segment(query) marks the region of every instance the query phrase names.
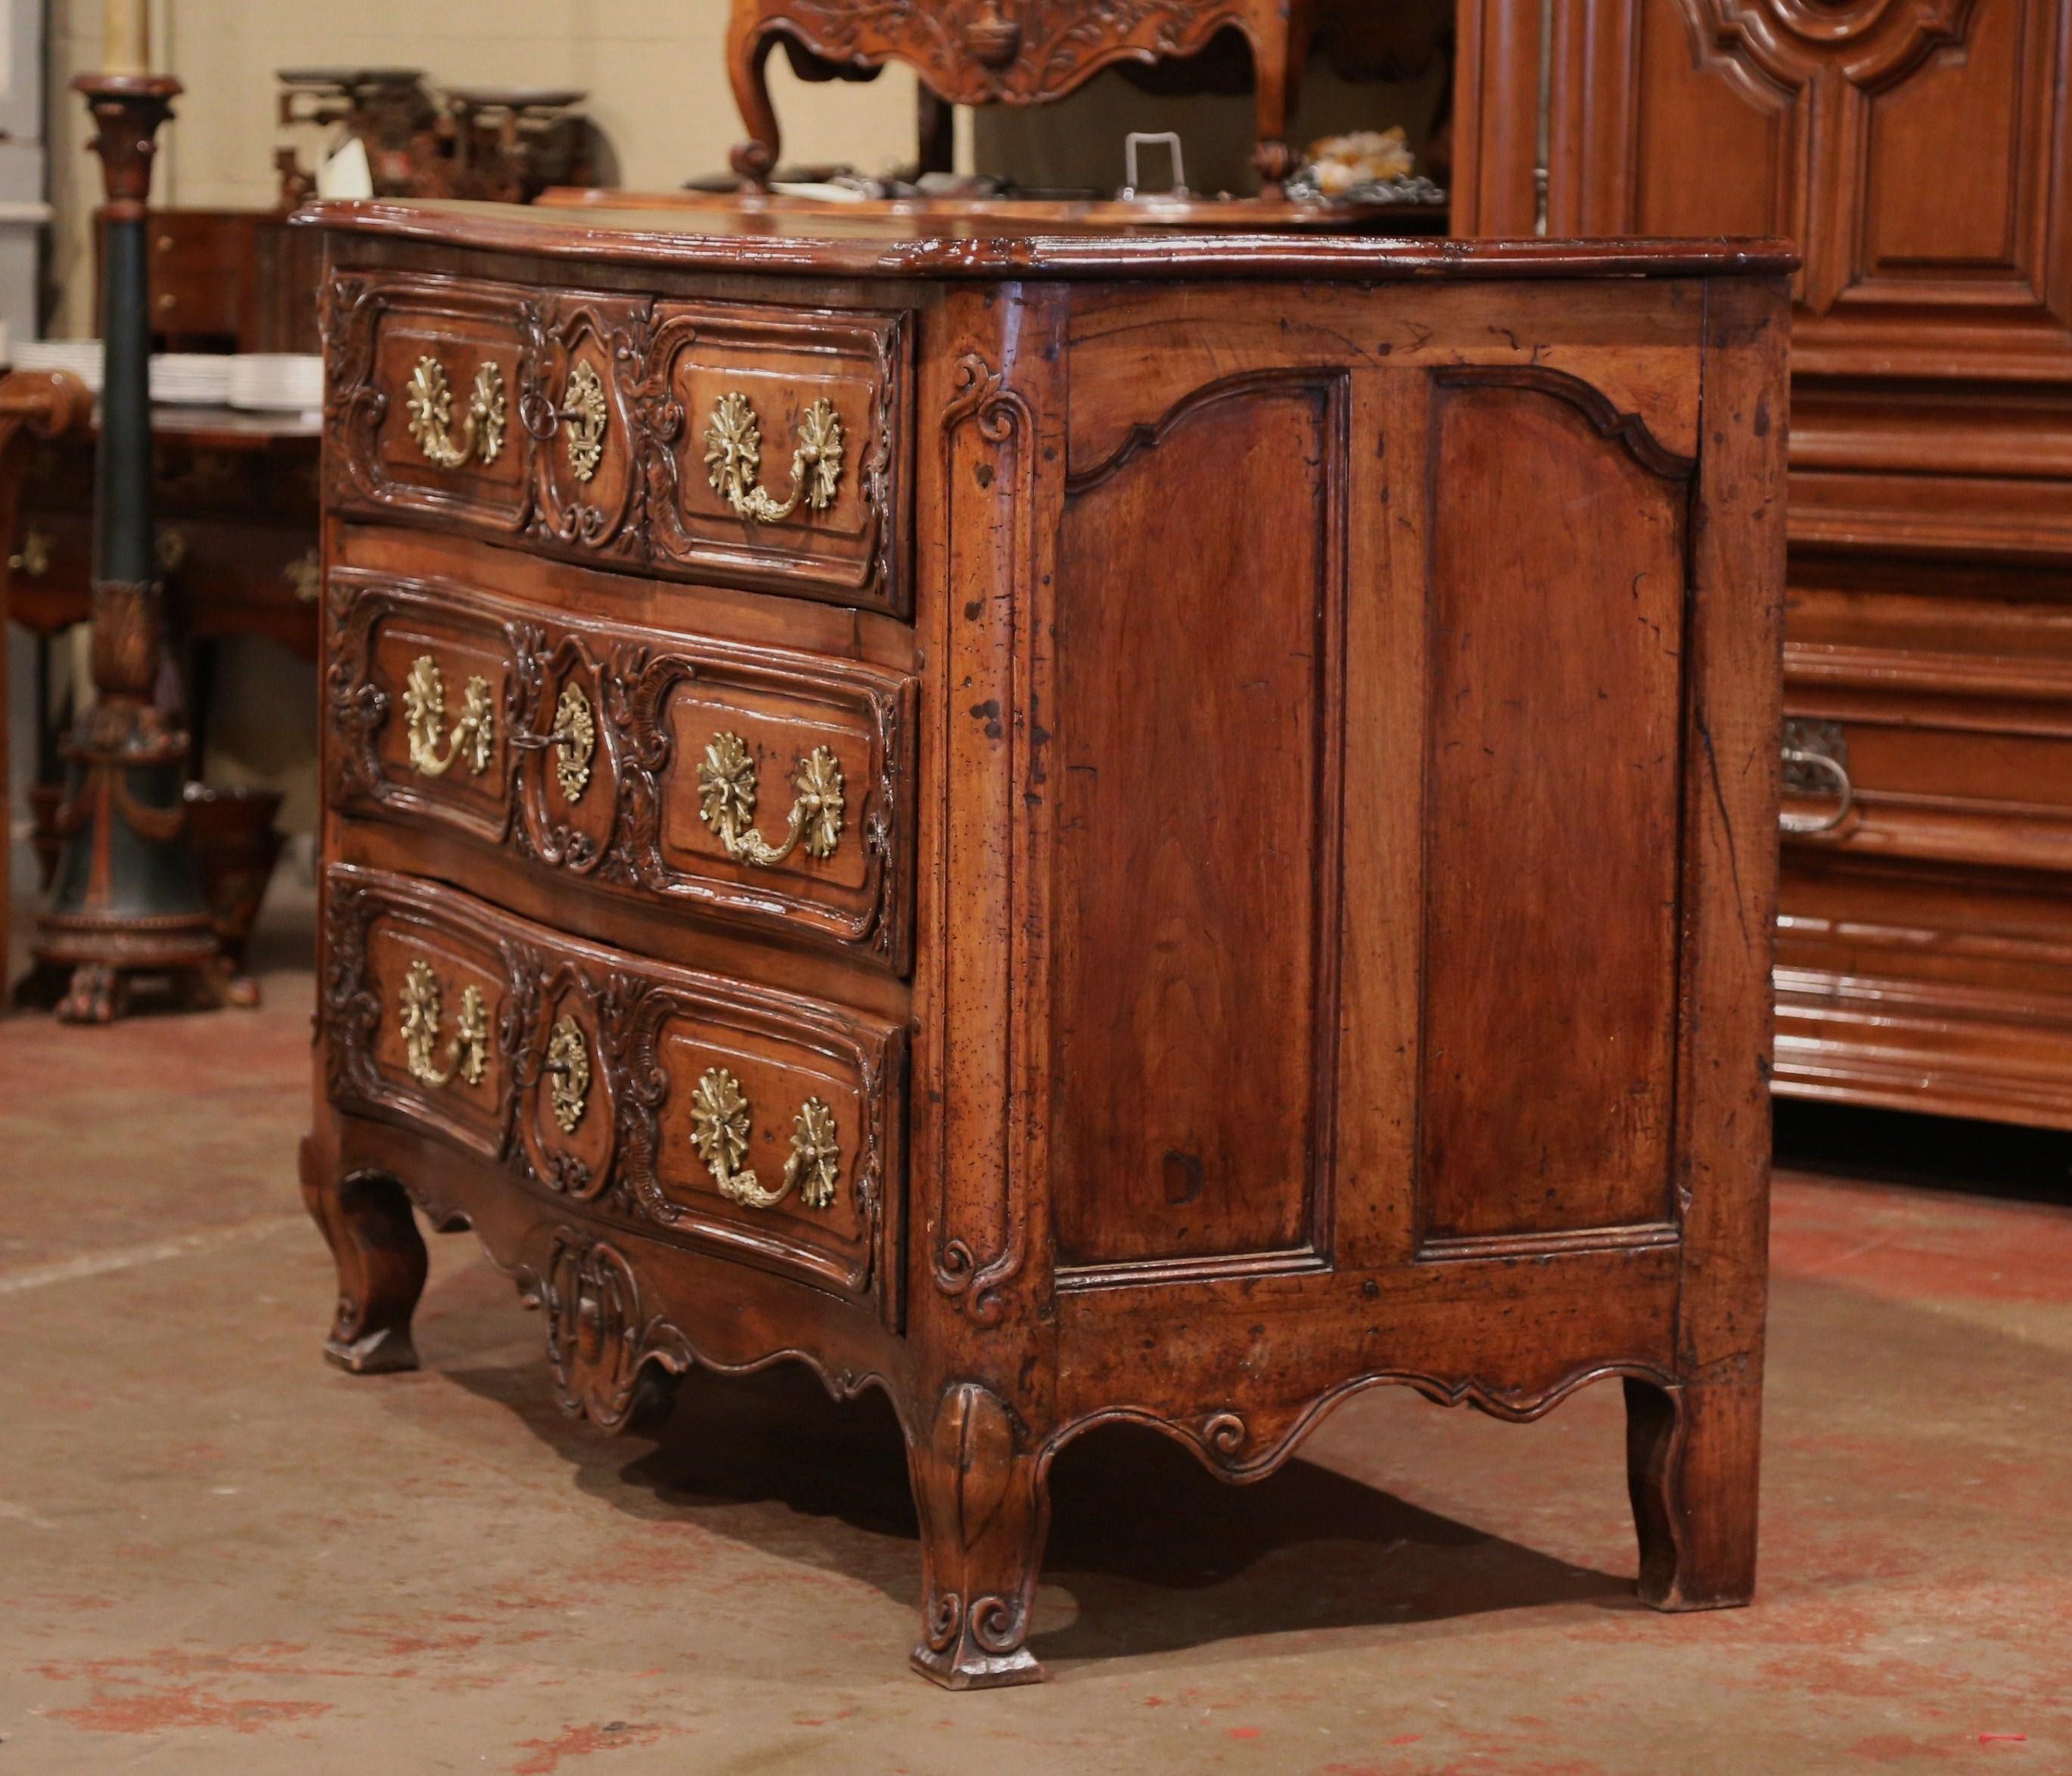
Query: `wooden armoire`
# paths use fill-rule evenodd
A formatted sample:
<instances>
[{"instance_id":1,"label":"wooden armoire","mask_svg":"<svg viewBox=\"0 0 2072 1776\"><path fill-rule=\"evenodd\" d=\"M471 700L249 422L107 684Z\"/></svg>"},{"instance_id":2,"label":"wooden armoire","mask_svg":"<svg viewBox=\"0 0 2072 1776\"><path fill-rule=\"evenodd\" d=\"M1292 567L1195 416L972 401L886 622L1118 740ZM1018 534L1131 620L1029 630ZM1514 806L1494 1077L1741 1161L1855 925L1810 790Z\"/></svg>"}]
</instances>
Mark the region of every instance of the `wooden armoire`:
<instances>
[{"instance_id":1,"label":"wooden armoire","mask_svg":"<svg viewBox=\"0 0 2072 1776\"><path fill-rule=\"evenodd\" d=\"M1777 967L1776 1089L1791 1096L2072 1128L2072 171L2066 150L2072 0L1461 0L1453 228L1471 235L1785 234L1803 248L1794 330L1784 742L1791 749L1786 808L1786 832Z\"/></svg>"}]
</instances>

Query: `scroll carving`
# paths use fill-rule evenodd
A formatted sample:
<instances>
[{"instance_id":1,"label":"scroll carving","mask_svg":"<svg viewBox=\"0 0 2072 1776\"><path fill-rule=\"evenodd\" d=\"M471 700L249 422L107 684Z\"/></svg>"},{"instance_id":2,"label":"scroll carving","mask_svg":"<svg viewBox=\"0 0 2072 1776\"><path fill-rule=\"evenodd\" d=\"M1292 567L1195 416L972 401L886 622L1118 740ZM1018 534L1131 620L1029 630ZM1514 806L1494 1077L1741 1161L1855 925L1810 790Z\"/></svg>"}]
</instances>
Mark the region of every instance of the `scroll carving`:
<instances>
[{"instance_id":1,"label":"scroll carving","mask_svg":"<svg viewBox=\"0 0 2072 1776\"><path fill-rule=\"evenodd\" d=\"M660 1403L651 1369L679 1376L696 1361L682 1335L660 1314L645 1309L638 1280L627 1260L612 1244L560 1229L538 1297L549 1318L548 1350L561 1408L610 1433L627 1429L645 1420Z\"/></svg>"},{"instance_id":2,"label":"scroll carving","mask_svg":"<svg viewBox=\"0 0 2072 1776\"><path fill-rule=\"evenodd\" d=\"M964 1231L953 1231L964 1219L946 1199L936 1219L941 1231L931 1269L935 1286L977 1326L994 1327L1005 1319L1004 1287L1020 1274L1026 1260L1027 1229L1013 1202L1003 1198L994 1209L993 1249L982 1252ZM953 485L952 461L959 431L969 424L986 446L1011 455L1011 471L1018 479L1017 510L1026 516L1034 505L1030 445L1034 420L1027 403L979 353L968 352L956 363L952 397L942 415L943 483ZM1013 553L1018 566L1027 561L1028 550L1018 547Z\"/></svg>"}]
</instances>

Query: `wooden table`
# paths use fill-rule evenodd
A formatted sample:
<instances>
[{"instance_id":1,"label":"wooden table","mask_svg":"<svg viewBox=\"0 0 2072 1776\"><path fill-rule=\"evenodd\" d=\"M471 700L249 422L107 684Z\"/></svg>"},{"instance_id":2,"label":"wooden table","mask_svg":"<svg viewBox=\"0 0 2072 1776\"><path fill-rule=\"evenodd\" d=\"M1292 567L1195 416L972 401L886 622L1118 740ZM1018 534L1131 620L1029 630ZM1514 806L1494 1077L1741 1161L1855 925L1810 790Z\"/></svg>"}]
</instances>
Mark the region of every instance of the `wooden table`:
<instances>
[{"instance_id":1,"label":"wooden table","mask_svg":"<svg viewBox=\"0 0 2072 1776\"><path fill-rule=\"evenodd\" d=\"M61 374L26 372L7 374L0 382L0 538L14 535L21 480L29 461L30 438L64 438L83 431L88 411L88 392L75 378ZM11 842L0 832L0 969L6 967L10 931ZM0 656L0 796L10 800L9 676ZM10 555L0 555L0 639L4 637L16 566Z\"/></svg>"}]
</instances>

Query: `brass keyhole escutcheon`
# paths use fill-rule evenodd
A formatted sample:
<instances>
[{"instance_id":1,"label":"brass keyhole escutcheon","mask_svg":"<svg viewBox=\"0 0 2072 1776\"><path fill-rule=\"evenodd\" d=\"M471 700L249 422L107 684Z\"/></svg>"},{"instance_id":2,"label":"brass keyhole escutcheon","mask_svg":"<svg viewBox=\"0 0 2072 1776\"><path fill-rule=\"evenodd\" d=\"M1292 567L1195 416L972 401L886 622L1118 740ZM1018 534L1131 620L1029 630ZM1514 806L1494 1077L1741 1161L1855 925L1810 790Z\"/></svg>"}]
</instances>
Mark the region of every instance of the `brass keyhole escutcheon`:
<instances>
[{"instance_id":1,"label":"brass keyhole escutcheon","mask_svg":"<svg viewBox=\"0 0 2072 1776\"><path fill-rule=\"evenodd\" d=\"M730 731L715 734L698 767L701 820L721 841L730 859L758 867L774 867L802 845L809 857L824 858L834 854L841 840L845 810L845 783L839 762L828 747L817 747L800 761L794 779L795 794L783 842L772 846L753 824L758 791L756 764L743 739Z\"/></svg>"},{"instance_id":2,"label":"brass keyhole escutcheon","mask_svg":"<svg viewBox=\"0 0 2072 1776\"><path fill-rule=\"evenodd\" d=\"M405 1045L406 1069L413 1079L432 1088L442 1087L457 1075L471 1087L480 1084L486 1073L488 1035L487 1006L480 990L471 984L462 989L458 1024L442 1066L435 1057L443 1016L442 989L433 968L423 960L415 960L408 968L400 997L398 1030Z\"/></svg>"},{"instance_id":3,"label":"brass keyhole escutcheon","mask_svg":"<svg viewBox=\"0 0 2072 1776\"><path fill-rule=\"evenodd\" d=\"M578 483L587 484L594 478L600 467L609 421L609 408L603 383L596 369L588 361L579 361L569 373L561 416L565 424L565 450L572 473Z\"/></svg>"},{"instance_id":4,"label":"brass keyhole escutcheon","mask_svg":"<svg viewBox=\"0 0 2072 1776\"><path fill-rule=\"evenodd\" d=\"M790 516L803 501L812 511L824 511L832 505L838 491L845 450L841 423L831 402L816 399L800 416L796 435L790 496L781 502L759 485L763 443L758 418L747 397L736 391L723 394L714 407L705 436L705 458L710 484L736 515L751 523L777 523Z\"/></svg>"},{"instance_id":5,"label":"brass keyhole escutcheon","mask_svg":"<svg viewBox=\"0 0 2072 1776\"><path fill-rule=\"evenodd\" d=\"M483 362L476 372L462 429L456 436L452 429L453 391L446 372L436 359L426 355L417 360L406 390L405 404L409 429L426 459L441 468L458 468L476 456L484 466L493 464L502 452L507 419L504 382L500 368L493 362Z\"/></svg>"},{"instance_id":6,"label":"brass keyhole escutcheon","mask_svg":"<svg viewBox=\"0 0 2072 1776\"><path fill-rule=\"evenodd\" d=\"M557 1020L551 1032L542 1071L550 1079L549 1097L551 1113L563 1134L573 1134L585 1117L592 1073L588 1043L582 1026L570 1016L565 1014Z\"/></svg>"},{"instance_id":7,"label":"brass keyhole escutcheon","mask_svg":"<svg viewBox=\"0 0 2072 1776\"><path fill-rule=\"evenodd\" d=\"M742 1169L753 1132L752 1109L734 1074L724 1068L711 1068L701 1075L692 1100L692 1143L723 1197L758 1210L775 1207L796 1190L805 1206L818 1210L832 1207L838 1191L841 1161L837 1128L832 1108L817 1096L808 1098L794 1116L792 1137L779 1189L763 1188L754 1170Z\"/></svg>"},{"instance_id":8,"label":"brass keyhole escutcheon","mask_svg":"<svg viewBox=\"0 0 2072 1776\"><path fill-rule=\"evenodd\" d=\"M462 710L449 737L442 735L446 717L443 678L435 658L428 653L414 660L406 680L402 697L409 763L419 775L428 777L442 776L460 759L471 775L479 775L488 767L494 742L494 722L489 682L480 676L470 676L464 690Z\"/></svg>"}]
</instances>

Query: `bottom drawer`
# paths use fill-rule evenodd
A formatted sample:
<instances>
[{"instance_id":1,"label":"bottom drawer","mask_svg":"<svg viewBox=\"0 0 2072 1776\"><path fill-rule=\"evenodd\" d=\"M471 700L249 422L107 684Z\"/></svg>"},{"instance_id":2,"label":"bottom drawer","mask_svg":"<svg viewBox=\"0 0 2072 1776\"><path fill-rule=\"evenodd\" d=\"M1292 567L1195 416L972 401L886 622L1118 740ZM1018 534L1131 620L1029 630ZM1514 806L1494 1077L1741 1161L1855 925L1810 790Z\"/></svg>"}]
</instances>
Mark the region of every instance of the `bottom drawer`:
<instances>
[{"instance_id":1,"label":"bottom drawer","mask_svg":"<svg viewBox=\"0 0 2072 1776\"><path fill-rule=\"evenodd\" d=\"M326 871L323 1022L327 1092L335 1108L407 1126L504 1166L524 1183L664 1237L680 1237L849 1296L874 1297L896 1325L903 1183L904 1034L898 1026L822 1002L646 960L571 939L440 885L341 864Z\"/></svg>"}]
</instances>

